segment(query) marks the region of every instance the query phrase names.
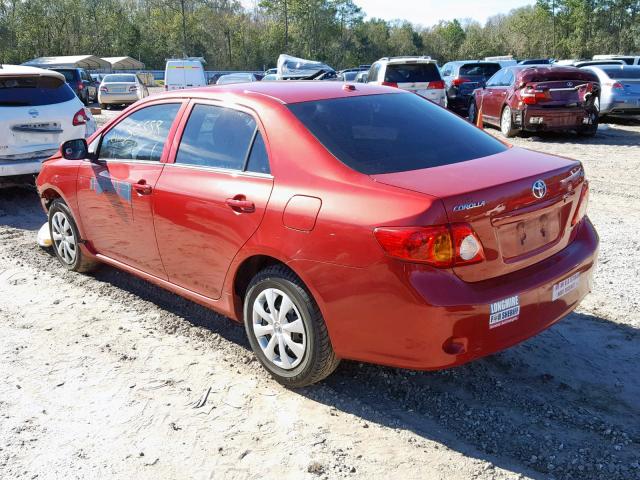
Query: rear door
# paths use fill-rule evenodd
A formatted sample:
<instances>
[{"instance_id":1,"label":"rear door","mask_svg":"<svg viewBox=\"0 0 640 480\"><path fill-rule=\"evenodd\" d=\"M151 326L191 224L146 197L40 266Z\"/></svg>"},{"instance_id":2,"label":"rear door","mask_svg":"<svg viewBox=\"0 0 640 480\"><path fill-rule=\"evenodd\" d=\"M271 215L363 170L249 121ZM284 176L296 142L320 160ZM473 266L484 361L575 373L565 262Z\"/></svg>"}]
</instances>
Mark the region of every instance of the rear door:
<instances>
[{"instance_id":1,"label":"rear door","mask_svg":"<svg viewBox=\"0 0 640 480\"><path fill-rule=\"evenodd\" d=\"M440 105L443 99L444 85L436 64L431 62L405 61L408 63L388 63L386 68L384 82L387 84L395 84L399 88L418 94Z\"/></svg>"},{"instance_id":2,"label":"rear door","mask_svg":"<svg viewBox=\"0 0 640 480\"><path fill-rule=\"evenodd\" d=\"M92 148L97 148L98 162L83 162L78 173L78 206L86 238L97 252L111 258L155 276L166 279L156 242L152 212L154 189L162 171L169 151L168 142L174 132L174 125L184 103L174 100L165 101L135 109L105 132L101 139L92 143Z\"/></svg>"},{"instance_id":3,"label":"rear door","mask_svg":"<svg viewBox=\"0 0 640 480\"><path fill-rule=\"evenodd\" d=\"M199 101L194 103L174 143L173 162L167 165L156 186L154 197L155 226L161 258L171 282L210 298L219 298L226 273L234 256L257 229L263 217L273 185L273 179L270 173L265 134L255 114L249 110L221 105L214 102Z\"/></svg>"}]
</instances>

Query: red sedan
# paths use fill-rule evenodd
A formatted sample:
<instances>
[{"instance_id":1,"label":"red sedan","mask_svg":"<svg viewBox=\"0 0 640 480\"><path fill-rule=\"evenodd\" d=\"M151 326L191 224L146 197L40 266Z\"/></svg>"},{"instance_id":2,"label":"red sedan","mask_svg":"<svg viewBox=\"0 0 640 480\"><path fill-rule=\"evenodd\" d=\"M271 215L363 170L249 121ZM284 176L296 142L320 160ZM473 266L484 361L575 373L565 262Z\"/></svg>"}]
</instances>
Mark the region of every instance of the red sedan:
<instances>
[{"instance_id":1,"label":"red sedan","mask_svg":"<svg viewBox=\"0 0 640 480\"><path fill-rule=\"evenodd\" d=\"M446 110L414 94L388 87L332 82L261 82L171 92L139 101L88 139L65 142L60 154L44 163L37 184L48 218L55 252L64 268L87 272L101 262L113 265L244 323L252 348L263 366L280 382L289 386L307 385L328 376L343 358L414 369L438 369L457 365L506 348L535 335L568 314L589 291L599 238L585 213L589 188L580 162L509 147Z\"/></svg>"},{"instance_id":2,"label":"red sedan","mask_svg":"<svg viewBox=\"0 0 640 480\"><path fill-rule=\"evenodd\" d=\"M600 86L597 76L592 72L572 67L519 65L501 69L488 80L485 87L475 90L469 105L468 117L472 123L477 123L478 112L482 110L483 122L498 126L506 137L512 137L522 132L559 131L575 130L581 136L592 136L597 133L598 123L598 111L594 104L599 95Z\"/></svg>"}]
</instances>

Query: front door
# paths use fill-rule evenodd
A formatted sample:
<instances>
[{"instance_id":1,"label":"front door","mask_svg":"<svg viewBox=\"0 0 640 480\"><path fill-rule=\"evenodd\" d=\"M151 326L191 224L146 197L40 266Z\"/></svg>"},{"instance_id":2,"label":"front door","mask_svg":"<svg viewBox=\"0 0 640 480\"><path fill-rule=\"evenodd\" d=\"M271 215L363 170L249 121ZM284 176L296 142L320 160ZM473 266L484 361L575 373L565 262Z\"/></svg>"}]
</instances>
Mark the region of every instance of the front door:
<instances>
[{"instance_id":1,"label":"front door","mask_svg":"<svg viewBox=\"0 0 640 480\"><path fill-rule=\"evenodd\" d=\"M174 161L167 164L156 185L154 197L154 208L156 232L161 258L171 282L210 298L219 299L228 268L235 255L257 229L263 217L273 184L264 138L252 112L224 107L211 103L195 103L184 128Z\"/></svg>"},{"instance_id":2,"label":"front door","mask_svg":"<svg viewBox=\"0 0 640 480\"><path fill-rule=\"evenodd\" d=\"M152 200L155 185L162 171L169 149L166 145L174 122L182 104L174 101L156 104L135 110L107 131L97 145L98 162L84 162L80 168L78 178L78 206L86 237L96 252L161 278L166 278L156 243L153 223Z\"/></svg>"}]
</instances>

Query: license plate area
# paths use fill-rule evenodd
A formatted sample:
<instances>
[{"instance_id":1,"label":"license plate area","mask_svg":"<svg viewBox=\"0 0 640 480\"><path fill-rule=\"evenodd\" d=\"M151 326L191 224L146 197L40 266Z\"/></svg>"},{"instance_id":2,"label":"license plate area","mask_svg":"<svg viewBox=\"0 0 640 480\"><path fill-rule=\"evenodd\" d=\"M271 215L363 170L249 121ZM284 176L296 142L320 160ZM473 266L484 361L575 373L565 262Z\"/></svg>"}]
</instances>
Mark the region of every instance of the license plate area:
<instances>
[{"instance_id":1,"label":"license plate area","mask_svg":"<svg viewBox=\"0 0 640 480\"><path fill-rule=\"evenodd\" d=\"M497 232L501 254L505 261L513 261L524 255L526 255L555 243L560 237L562 230L562 208L556 208L551 210L547 210L537 215L533 215L504 224L497 227Z\"/></svg>"}]
</instances>

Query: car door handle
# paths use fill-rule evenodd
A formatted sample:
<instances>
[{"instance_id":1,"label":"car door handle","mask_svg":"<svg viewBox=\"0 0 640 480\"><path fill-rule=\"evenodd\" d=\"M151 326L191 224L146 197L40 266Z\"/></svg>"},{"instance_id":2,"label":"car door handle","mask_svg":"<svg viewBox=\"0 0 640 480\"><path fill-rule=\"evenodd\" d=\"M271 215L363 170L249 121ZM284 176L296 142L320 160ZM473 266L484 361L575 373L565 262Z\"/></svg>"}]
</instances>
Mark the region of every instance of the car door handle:
<instances>
[{"instance_id":1,"label":"car door handle","mask_svg":"<svg viewBox=\"0 0 640 480\"><path fill-rule=\"evenodd\" d=\"M142 179L135 183L134 182L133 187L139 195L147 195L152 193L152 186L147 184L146 180Z\"/></svg>"},{"instance_id":2,"label":"car door handle","mask_svg":"<svg viewBox=\"0 0 640 480\"><path fill-rule=\"evenodd\" d=\"M242 195L238 195L233 198L227 198L225 203L235 211L244 212L250 213L255 211L255 204L247 199Z\"/></svg>"}]
</instances>

